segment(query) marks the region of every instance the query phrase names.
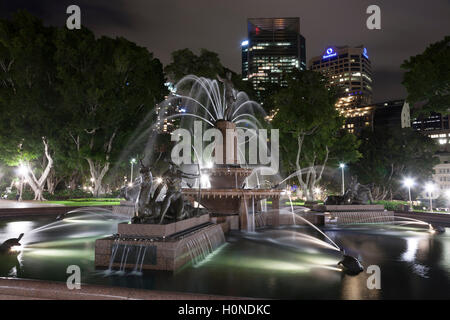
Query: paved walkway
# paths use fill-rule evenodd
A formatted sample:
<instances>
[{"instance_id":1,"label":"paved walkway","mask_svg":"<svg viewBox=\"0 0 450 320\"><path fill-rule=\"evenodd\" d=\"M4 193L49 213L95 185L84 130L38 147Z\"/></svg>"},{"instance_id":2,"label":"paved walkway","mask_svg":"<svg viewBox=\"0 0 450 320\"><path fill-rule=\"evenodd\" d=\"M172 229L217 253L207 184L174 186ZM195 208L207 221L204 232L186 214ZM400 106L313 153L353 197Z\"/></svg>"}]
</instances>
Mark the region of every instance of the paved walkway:
<instances>
[{"instance_id":1,"label":"paved walkway","mask_svg":"<svg viewBox=\"0 0 450 320\"><path fill-rule=\"evenodd\" d=\"M24 201L6 200L0 200L0 209L3 208L11 208L13 209L18 208L16 209L25 208L32 208L59 207L64 205L59 204L55 204L37 201L28 200Z\"/></svg>"},{"instance_id":2,"label":"paved walkway","mask_svg":"<svg viewBox=\"0 0 450 320\"><path fill-rule=\"evenodd\" d=\"M16 300L33 299L70 300L161 300L228 300L249 299L246 298L204 294L177 292L150 290L134 289L122 287L112 287L82 284L80 290L68 290L66 283L59 282L35 280L7 278L0 277L0 300L12 299Z\"/></svg>"}]
</instances>

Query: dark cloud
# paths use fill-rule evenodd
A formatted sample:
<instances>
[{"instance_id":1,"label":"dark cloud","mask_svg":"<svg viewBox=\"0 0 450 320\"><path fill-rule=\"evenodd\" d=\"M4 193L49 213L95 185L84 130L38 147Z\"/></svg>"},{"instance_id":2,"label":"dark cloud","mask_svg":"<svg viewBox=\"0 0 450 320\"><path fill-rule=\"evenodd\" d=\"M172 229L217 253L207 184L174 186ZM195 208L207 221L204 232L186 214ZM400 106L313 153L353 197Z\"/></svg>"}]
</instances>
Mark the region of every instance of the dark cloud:
<instances>
[{"instance_id":1,"label":"dark cloud","mask_svg":"<svg viewBox=\"0 0 450 320\"><path fill-rule=\"evenodd\" d=\"M246 36L246 20L250 17L272 17L299 16L301 21L301 32L306 38L308 59L319 54L329 45L357 45L364 44L368 49L374 72L374 95L375 101L405 97L405 91L401 84L402 76L401 63L412 55L420 54L429 44L437 41L450 33L450 0L425 1L421 0L302 0L226 0L103 0L99 1L31 0L8 0L5 9L0 11L4 15L18 8L25 8L42 17L47 23L63 25L66 19L65 8L70 4L78 4L82 10L82 23L97 33L112 36L123 36L147 48L165 63L170 62L170 53L177 49L188 47L194 50L205 48L218 52L224 64L240 72L241 57L239 44ZM382 30L371 30L366 29L366 8L373 3L381 7Z\"/></svg>"}]
</instances>

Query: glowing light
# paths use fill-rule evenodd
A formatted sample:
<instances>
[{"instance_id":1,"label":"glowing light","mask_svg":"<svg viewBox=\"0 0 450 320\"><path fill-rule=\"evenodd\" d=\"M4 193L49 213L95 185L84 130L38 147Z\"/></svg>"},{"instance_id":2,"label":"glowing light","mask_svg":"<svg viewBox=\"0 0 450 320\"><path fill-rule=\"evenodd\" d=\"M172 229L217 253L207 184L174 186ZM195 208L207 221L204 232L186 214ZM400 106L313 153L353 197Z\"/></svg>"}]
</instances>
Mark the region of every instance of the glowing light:
<instances>
[{"instance_id":1,"label":"glowing light","mask_svg":"<svg viewBox=\"0 0 450 320\"><path fill-rule=\"evenodd\" d=\"M163 179L161 177L157 177L156 180L158 184L159 182L159 184L163 182Z\"/></svg>"},{"instance_id":2,"label":"glowing light","mask_svg":"<svg viewBox=\"0 0 450 320\"><path fill-rule=\"evenodd\" d=\"M130 163L135 164L136 163L136 159L134 158L133 157L130 161Z\"/></svg>"},{"instance_id":3,"label":"glowing light","mask_svg":"<svg viewBox=\"0 0 450 320\"><path fill-rule=\"evenodd\" d=\"M212 168L213 167L213 163L209 161L209 162L206 163L204 167L207 168Z\"/></svg>"},{"instance_id":4,"label":"glowing light","mask_svg":"<svg viewBox=\"0 0 450 320\"><path fill-rule=\"evenodd\" d=\"M25 165L21 164L20 165L17 170L19 175L22 176L23 176L27 175L28 171L29 171L27 167Z\"/></svg>"},{"instance_id":5,"label":"glowing light","mask_svg":"<svg viewBox=\"0 0 450 320\"><path fill-rule=\"evenodd\" d=\"M346 165L344 163L340 163L339 166L341 168L345 168Z\"/></svg>"},{"instance_id":6,"label":"glowing light","mask_svg":"<svg viewBox=\"0 0 450 320\"><path fill-rule=\"evenodd\" d=\"M364 48L363 51L363 56L367 58L368 60L369 58L367 52L367 48Z\"/></svg>"},{"instance_id":7,"label":"glowing light","mask_svg":"<svg viewBox=\"0 0 450 320\"><path fill-rule=\"evenodd\" d=\"M209 188L210 186L210 182L209 177L208 175L202 174L200 178L201 187L205 188Z\"/></svg>"},{"instance_id":8,"label":"glowing light","mask_svg":"<svg viewBox=\"0 0 450 320\"><path fill-rule=\"evenodd\" d=\"M134 186L133 185L131 182L127 185L130 187Z\"/></svg>"},{"instance_id":9,"label":"glowing light","mask_svg":"<svg viewBox=\"0 0 450 320\"><path fill-rule=\"evenodd\" d=\"M429 182L430 183L426 183L425 188L426 192L431 193L435 190L435 185L433 183Z\"/></svg>"},{"instance_id":10,"label":"glowing light","mask_svg":"<svg viewBox=\"0 0 450 320\"><path fill-rule=\"evenodd\" d=\"M22 247L20 246L12 246L10 249L11 252L20 252L22 251Z\"/></svg>"},{"instance_id":11,"label":"glowing light","mask_svg":"<svg viewBox=\"0 0 450 320\"><path fill-rule=\"evenodd\" d=\"M447 189L445 192L445 196L449 198L450 198L450 189Z\"/></svg>"},{"instance_id":12,"label":"glowing light","mask_svg":"<svg viewBox=\"0 0 450 320\"><path fill-rule=\"evenodd\" d=\"M410 178L405 178L403 182L404 185L409 188L412 187L415 183L414 179Z\"/></svg>"},{"instance_id":13,"label":"glowing light","mask_svg":"<svg viewBox=\"0 0 450 320\"><path fill-rule=\"evenodd\" d=\"M94 182L94 178L90 178L90 181L93 182Z\"/></svg>"},{"instance_id":14,"label":"glowing light","mask_svg":"<svg viewBox=\"0 0 450 320\"><path fill-rule=\"evenodd\" d=\"M335 53L333 49L334 48L328 48L326 51L326 55L322 55L324 56L321 58L325 59L333 57L337 55L336 51Z\"/></svg>"},{"instance_id":15,"label":"glowing light","mask_svg":"<svg viewBox=\"0 0 450 320\"><path fill-rule=\"evenodd\" d=\"M241 46L247 46L249 43L249 41L247 40L245 40L241 42Z\"/></svg>"}]
</instances>

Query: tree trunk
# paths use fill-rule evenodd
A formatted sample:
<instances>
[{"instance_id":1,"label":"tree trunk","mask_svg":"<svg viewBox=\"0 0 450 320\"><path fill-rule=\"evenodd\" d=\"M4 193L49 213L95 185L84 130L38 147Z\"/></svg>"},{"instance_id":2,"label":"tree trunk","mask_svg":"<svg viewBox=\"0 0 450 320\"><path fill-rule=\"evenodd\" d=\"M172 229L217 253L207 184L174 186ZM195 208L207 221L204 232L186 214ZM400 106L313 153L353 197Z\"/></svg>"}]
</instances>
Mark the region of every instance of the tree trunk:
<instances>
[{"instance_id":1,"label":"tree trunk","mask_svg":"<svg viewBox=\"0 0 450 320\"><path fill-rule=\"evenodd\" d=\"M49 152L48 147L48 143L45 137L41 137L44 145L44 152L48 162L40 178L38 180L30 167L29 163L24 164L27 169L24 177L26 181L29 185L33 191L35 196L33 200L41 201L45 200L43 196L43 191L45 184L47 178L53 165L53 160Z\"/></svg>"},{"instance_id":2,"label":"tree trunk","mask_svg":"<svg viewBox=\"0 0 450 320\"><path fill-rule=\"evenodd\" d=\"M61 181L63 179L57 177L54 168L52 168L47 178L47 190L50 194L54 195L55 190L57 186Z\"/></svg>"},{"instance_id":3,"label":"tree trunk","mask_svg":"<svg viewBox=\"0 0 450 320\"><path fill-rule=\"evenodd\" d=\"M67 187L72 190L75 190L78 184L79 178L79 176L78 171L74 171L69 178L67 183Z\"/></svg>"},{"instance_id":4,"label":"tree trunk","mask_svg":"<svg viewBox=\"0 0 450 320\"><path fill-rule=\"evenodd\" d=\"M109 140L105 145L105 161L102 165L98 162L94 163L93 159L86 157L87 162L88 162L92 180L94 186L92 190L94 197L98 197L100 194L104 194L104 190L102 186L102 181L109 169L110 165L109 158L110 160L110 155L112 148L112 144L116 135L117 130L112 133L112 134ZM95 134L96 129L89 131L85 131L91 134ZM92 136L90 145L92 150L93 142L93 138Z\"/></svg>"},{"instance_id":5,"label":"tree trunk","mask_svg":"<svg viewBox=\"0 0 450 320\"><path fill-rule=\"evenodd\" d=\"M102 166L98 164L95 164L93 160L89 158L86 158L87 161L89 165L91 176L93 180L93 184L92 193L94 197L99 197L99 195L104 194L104 189L102 186L102 181L105 175L109 169L110 164L111 163L107 162Z\"/></svg>"}]
</instances>

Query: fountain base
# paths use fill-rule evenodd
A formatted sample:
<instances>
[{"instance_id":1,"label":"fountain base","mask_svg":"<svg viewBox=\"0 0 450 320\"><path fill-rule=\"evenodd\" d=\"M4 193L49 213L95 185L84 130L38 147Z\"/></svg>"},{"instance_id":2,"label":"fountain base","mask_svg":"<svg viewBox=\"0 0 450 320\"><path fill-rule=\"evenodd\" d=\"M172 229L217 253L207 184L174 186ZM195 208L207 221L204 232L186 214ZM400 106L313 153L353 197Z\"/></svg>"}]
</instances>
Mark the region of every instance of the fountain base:
<instances>
[{"instance_id":1,"label":"fountain base","mask_svg":"<svg viewBox=\"0 0 450 320\"><path fill-rule=\"evenodd\" d=\"M131 270L135 271L150 270L159 270L174 271L190 262L198 262L226 242L221 226L210 222L209 214L188 219L166 225L146 224L119 224L119 233L111 237L97 240L95 244L95 267L107 268L111 271L120 271Z\"/></svg>"}]
</instances>

